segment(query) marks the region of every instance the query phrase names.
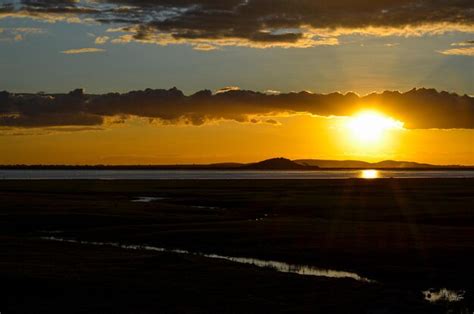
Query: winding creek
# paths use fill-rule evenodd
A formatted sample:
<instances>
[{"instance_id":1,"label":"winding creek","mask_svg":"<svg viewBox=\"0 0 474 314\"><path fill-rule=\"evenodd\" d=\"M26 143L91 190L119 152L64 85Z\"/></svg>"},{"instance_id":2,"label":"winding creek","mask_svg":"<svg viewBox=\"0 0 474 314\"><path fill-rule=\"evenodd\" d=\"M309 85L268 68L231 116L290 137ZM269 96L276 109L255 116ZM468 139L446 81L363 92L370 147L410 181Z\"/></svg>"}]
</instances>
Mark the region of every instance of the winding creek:
<instances>
[{"instance_id":1,"label":"winding creek","mask_svg":"<svg viewBox=\"0 0 474 314\"><path fill-rule=\"evenodd\" d=\"M46 240L60 242L72 243L84 245L103 246L131 250L139 250L169 253L198 256L206 258L224 260L236 263L251 265L262 268L268 268L279 272L295 274L305 276L309 276L352 279L358 281L370 283L374 283L376 281L364 277L358 274L352 272L328 269L323 269L306 265L297 265L278 261L255 259L257 258L239 257L227 256L223 255L198 252L193 252L181 249L170 249L145 245L129 245L112 242L105 242L83 241L50 236L48 237L41 237L41 239Z\"/></svg>"}]
</instances>

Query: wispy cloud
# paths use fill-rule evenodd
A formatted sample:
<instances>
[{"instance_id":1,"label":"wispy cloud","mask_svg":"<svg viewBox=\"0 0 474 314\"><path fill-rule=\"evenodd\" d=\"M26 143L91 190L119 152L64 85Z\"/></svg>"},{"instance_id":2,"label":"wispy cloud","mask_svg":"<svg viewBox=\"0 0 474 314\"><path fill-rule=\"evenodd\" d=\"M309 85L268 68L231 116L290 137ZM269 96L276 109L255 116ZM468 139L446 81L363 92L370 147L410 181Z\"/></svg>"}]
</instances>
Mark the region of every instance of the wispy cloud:
<instances>
[{"instance_id":1,"label":"wispy cloud","mask_svg":"<svg viewBox=\"0 0 474 314\"><path fill-rule=\"evenodd\" d=\"M474 40L468 40L468 41L453 43L452 42L451 46L474 46Z\"/></svg>"},{"instance_id":2,"label":"wispy cloud","mask_svg":"<svg viewBox=\"0 0 474 314\"><path fill-rule=\"evenodd\" d=\"M96 37L95 41L96 42L94 43L99 45L107 43L109 41L110 37L106 36L98 36L100 37Z\"/></svg>"},{"instance_id":3,"label":"wispy cloud","mask_svg":"<svg viewBox=\"0 0 474 314\"><path fill-rule=\"evenodd\" d=\"M193 45L193 49L199 51L209 51L218 50L219 48L213 45L207 44L198 44L194 46Z\"/></svg>"},{"instance_id":4,"label":"wispy cloud","mask_svg":"<svg viewBox=\"0 0 474 314\"><path fill-rule=\"evenodd\" d=\"M474 46L470 47L458 48L456 48L439 51L439 53L446 55L468 56L474 56Z\"/></svg>"},{"instance_id":5,"label":"wispy cloud","mask_svg":"<svg viewBox=\"0 0 474 314\"><path fill-rule=\"evenodd\" d=\"M41 28L25 27L15 27L13 28L0 28L0 40L7 41L20 41L24 40L26 36L32 35L43 34L45 33L45 30Z\"/></svg>"},{"instance_id":6,"label":"wispy cloud","mask_svg":"<svg viewBox=\"0 0 474 314\"><path fill-rule=\"evenodd\" d=\"M62 51L61 52L61 53L66 54L75 54L94 53L101 53L106 51L105 49L97 48L81 48L77 49L73 49Z\"/></svg>"}]
</instances>

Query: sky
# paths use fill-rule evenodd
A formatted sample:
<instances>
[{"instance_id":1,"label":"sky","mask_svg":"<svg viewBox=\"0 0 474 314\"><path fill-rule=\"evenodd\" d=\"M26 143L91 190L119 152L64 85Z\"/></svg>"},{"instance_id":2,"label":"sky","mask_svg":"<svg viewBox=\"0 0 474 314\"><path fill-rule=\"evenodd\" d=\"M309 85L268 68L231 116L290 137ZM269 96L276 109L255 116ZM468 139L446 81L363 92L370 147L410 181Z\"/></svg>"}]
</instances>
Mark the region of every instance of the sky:
<instances>
[{"instance_id":1,"label":"sky","mask_svg":"<svg viewBox=\"0 0 474 314\"><path fill-rule=\"evenodd\" d=\"M0 131L0 164L145 164L204 163L230 161L248 162L278 156L293 158L382 160L387 159L408 160L440 164L474 164L474 3L467 0L383 0L379 1L239 0L53 0L0 0L0 92ZM363 131L353 128L354 120L376 126L364 132L378 135L376 139L353 136ZM357 116L366 111L376 112L373 119L362 120Z\"/></svg>"}]
</instances>

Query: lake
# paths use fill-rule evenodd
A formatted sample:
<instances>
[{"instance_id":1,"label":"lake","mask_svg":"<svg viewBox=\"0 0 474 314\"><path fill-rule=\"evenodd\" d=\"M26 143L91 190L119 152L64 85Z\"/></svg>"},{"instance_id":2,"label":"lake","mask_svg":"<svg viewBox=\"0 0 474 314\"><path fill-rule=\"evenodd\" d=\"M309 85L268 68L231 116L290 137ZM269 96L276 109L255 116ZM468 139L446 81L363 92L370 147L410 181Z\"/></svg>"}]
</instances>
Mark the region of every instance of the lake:
<instances>
[{"instance_id":1,"label":"lake","mask_svg":"<svg viewBox=\"0 0 474 314\"><path fill-rule=\"evenodd\" d=\"M0 170L0 180L78 180L87 179L110 180L195 180L213 179L222 180L247 179L336 179L359 178L371 179L378 178L474 178L474 170L328 170L306 171L263 171L253 170L243 171L221 170Z\"/></svg>"}]
</instances>

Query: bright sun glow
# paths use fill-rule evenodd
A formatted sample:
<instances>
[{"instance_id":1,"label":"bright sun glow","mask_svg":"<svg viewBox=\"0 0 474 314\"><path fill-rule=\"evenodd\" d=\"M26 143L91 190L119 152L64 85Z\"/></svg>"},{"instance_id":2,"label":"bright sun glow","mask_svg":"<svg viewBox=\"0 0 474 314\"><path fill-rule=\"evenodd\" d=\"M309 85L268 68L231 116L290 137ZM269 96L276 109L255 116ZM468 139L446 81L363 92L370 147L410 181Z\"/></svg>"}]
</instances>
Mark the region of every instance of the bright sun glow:
<instances>
[{"instance_id":1,"label":"bright sun glow","mask_svg":"<svg viewBox=\"0 0 474 314\"><path fill-rule=\"evenodd\" d=\"M360 178L367 179L374 179L379 177L379 174L377 170L362 170L360 174Z\"/></svg>"},{"instance_id":2,"label":"bright sun glow","mask_svg":"<svg viewBox=\"0 0 474 314\"><path fill-rule=\"evenodd\" d=\"M383 115L375 111L364 111L349 119L347 126L350 131L352 136L357 140L361 142L368 143L373 143L381 141L385 132L389 130L398 129L402 129L404 124L404 123Z\"/></svg>"}]
</instances>

